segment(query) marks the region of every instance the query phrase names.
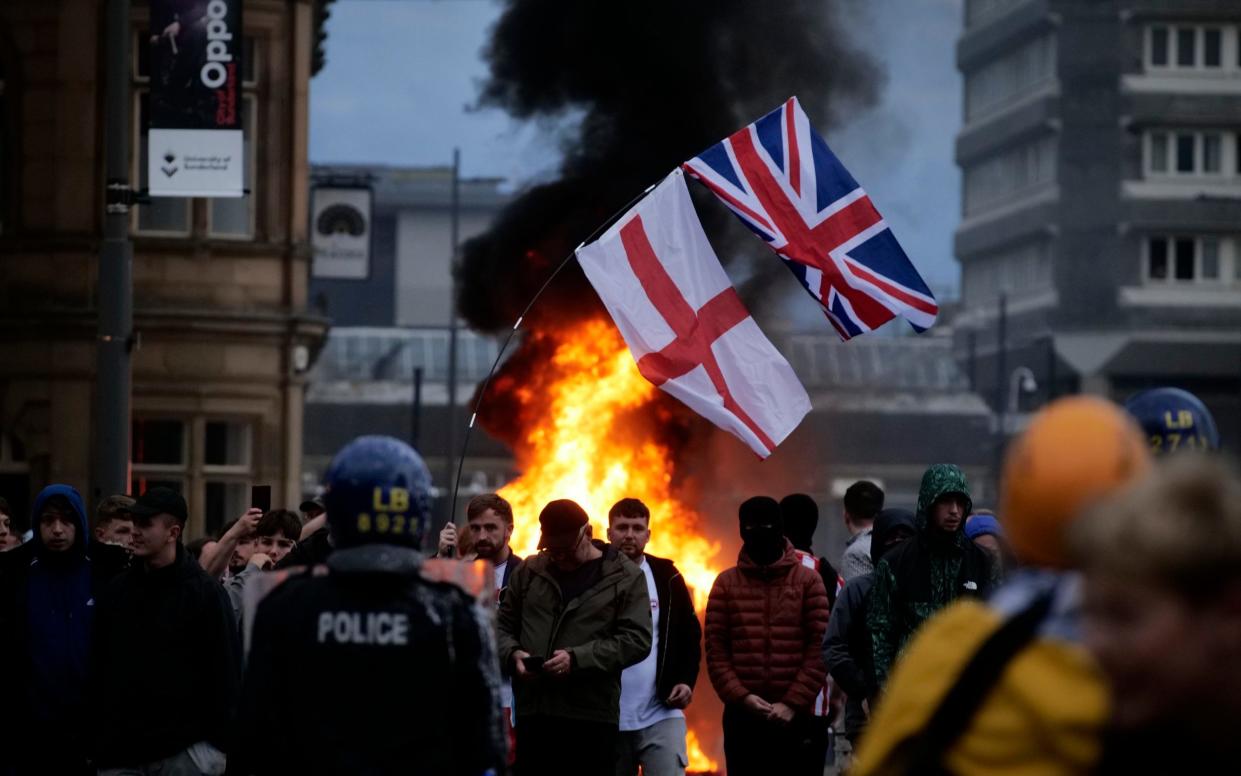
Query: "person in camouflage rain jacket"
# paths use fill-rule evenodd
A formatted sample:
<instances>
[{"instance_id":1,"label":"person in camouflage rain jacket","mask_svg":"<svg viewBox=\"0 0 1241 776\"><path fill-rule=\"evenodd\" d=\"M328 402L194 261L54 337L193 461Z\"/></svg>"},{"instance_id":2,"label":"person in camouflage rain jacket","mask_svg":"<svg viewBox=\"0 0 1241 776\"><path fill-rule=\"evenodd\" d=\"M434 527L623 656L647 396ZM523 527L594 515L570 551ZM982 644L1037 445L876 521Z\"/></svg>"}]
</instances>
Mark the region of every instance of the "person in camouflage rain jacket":
<instances>
[{"instance_id":1,"label":"person in camouflage rain jacket","mask_svg":"<svg viewBox=\"0 0 1241 776\"><path fill-rule=\"evenodd\" d=\"M867 614L867 622L872 634L876 685L881 688L902 648L927 618L961 596L985 597L993 586L993 574L986 554L964 536L965 519L973 507L965 476L959 468L950 464L935 464L927 470L921 481L916 517L919 535L883 557L877 566Z\"/></svg>"}]
</instances>

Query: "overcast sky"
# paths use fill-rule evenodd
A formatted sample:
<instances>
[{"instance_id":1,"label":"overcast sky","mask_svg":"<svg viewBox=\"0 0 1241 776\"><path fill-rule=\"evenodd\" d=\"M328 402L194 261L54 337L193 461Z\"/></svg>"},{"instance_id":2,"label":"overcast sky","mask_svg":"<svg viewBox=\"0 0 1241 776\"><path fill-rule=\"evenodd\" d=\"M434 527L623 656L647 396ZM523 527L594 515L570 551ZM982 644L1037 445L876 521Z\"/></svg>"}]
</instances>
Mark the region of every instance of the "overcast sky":
<instances>
[{"instance_id":1,"label":"overcast sky","mask_svg":"<svg viewBox=\"0 0 1241 776\"><path fill-rule=\"evenodd\" d=\"M463 175L507 178L514 186L554 173L558 156L554 139L535 127L518 125L501 112L471 110L478 82L487 73L479 53L502 6L491 0L338 0L331 8L326 48L327 66L311 83L311 162L425 166L450 163L454 146L461 148ZM957 289L959 272L951 253L951 235L959 219L960 175L952 160L954 136L961 124L960 78L954 66L954 45L961 28L961 0L883 0L869 4L871 21L855 31L888 72L888 82L880 105L826 138L870 195L936 293Z\"/></svg>"}]
</instances>

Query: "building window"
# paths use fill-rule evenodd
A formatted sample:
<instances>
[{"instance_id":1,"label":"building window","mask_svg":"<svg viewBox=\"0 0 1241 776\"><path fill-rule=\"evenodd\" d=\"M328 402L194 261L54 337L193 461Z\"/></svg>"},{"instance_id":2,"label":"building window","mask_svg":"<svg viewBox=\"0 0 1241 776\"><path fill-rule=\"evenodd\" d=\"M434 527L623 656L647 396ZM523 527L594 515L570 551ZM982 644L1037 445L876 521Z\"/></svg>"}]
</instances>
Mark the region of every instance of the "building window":
<instances>
[{"instance_id":1,"label":"building window","mask_svg":"<svg viewBox=\"0 0 1241 776\"><path fill-rule=\"evenodd\" d=\"M1237 272L1241 271L1241 263L1235 253L1241 245L1241 241L1234 238L1223 238L1216 236L1158 235L1149 237L1145 244L1145 278L1148 283L1190 284L1195 283L1211 284L1226 283Z\"/></svg>"},{"instance_id":2,"label":"building window","mask_svg":"<svg viewBox=\"0 0 1241 776\"><path fill-rule=\"evenodd\" d=\"M1196 65L1195 47L1197 32L1195 28L1189 27L1178 27L1176 34L1176 62L1178 67L1192 67Z\"/></svg>"},{"instance_id":3,"label":"building window","mask_svg":"<svg viewBox=\"0 0 1241 776\"><path fill-rule=\"evenodd\" d=\"M248 421L210 418L180 419L139 417L132 422L132 472L131 493L138 495L155 486L169 487L184 495L190 510L190 524L186 531L194 535L214 534L229 520L240 515L248 506L248 490L253 479L253 424Z\"/></svg>"},{"instance_id":4,"label":"building window","mask_svg":"<svg viewBox=\"0 0 1241 776\"><path fill-rule=\"evenodd\" d=\"M251 238L255 232L255 193L256 189L255 162L255 145L252 139L257 136L256 117L257 98L252 94L246 93L242 100L243 144L243 175L247 192L245 196L233 198L210 198L209 232L212 236L231 238Z\"/></svg>"},{"instance_id":5,"label":"building window","mask_svg":"<svg viewBox=\"0 0 1241 776\"><path fill-rule=\"evenodd\" d=\"M964 199L966 216L981 213L1026 195L1040 186L1054 182L1056 175L1057 152L1056 137L1048 136L1021 146L1003 151L966 167L964 173Z\"/></svg>"},{"instance_id":6,"label":"building window","mask_svg":"<svg viewBox=\"0 0 1241 776\"><path fill-rule=\"evenodd\" d=\"M1232 50L1239 52L1235 66L1241 69L1241 47L1237 46L1241 38L1241 29L1199 25L1153 25L1147 28L1145 61L1147 69L1212 72L1225 71L1225 51Z\"/></svg>"},{"instance_id":7,"label":"building window","mask_svg":"<svg viewBox=\"0 0 1241 776\"><path fill-rule=\"evenodd\" d=\"M1047 290L1052 287L1051 245L1046 242L1034 242L992 254L969 258L963 266L962 292L964 301L969 305L982 305L994 303L1002 292L1014 298Z\"/></svg>"},{"instance_id":8,"label":"building window","mask_svg":"<svg viewBox=\"0 0 1241 776\"><path fill-rule=\"evenodd\" d=\"M1218 28L1205 28L1203 32L1203 66L1209 68L1220 68L1222 64L1222 30Z\"/></svg>"},{"instance_id":9,"label":"building window","mask_svg":"<svg viewBox=\"0 0 1241 776\"><path fill-rule=\"evenodd\" d=\"M1149 65L1157 67L1167 67L1169 59L1169 30L1165 27L1153 27L1150 33L1150 48Z\"/></svg>"},{"instance_id":10,"label":"building window","mask_svg":"<svg viewBox=\"0 0 1241 776\"><path fill-rule=\"evenodd\" d=\"M1175 130L1157 129L1146 132L1145 153L1145 169L1147 177L1170 176L1184 177L1190 176L1224 177L1227 171L1235 169L1241 174L1241 158L1229 159L1227 155L1241 156L1241 133L1212 130Z\"/></svg>"},{"instance_id":11,"label":"building window","mask_svg":"<svg viewBox=\"0 0 1241 776\"><path fill-rule=\"evenodd\" d=\"M966 120L971 121L1019 100L1036 88L1054 81L1056 72L1056 38L1049 34L1035 39L965 75Z\"/></svg>"}]
</instances>

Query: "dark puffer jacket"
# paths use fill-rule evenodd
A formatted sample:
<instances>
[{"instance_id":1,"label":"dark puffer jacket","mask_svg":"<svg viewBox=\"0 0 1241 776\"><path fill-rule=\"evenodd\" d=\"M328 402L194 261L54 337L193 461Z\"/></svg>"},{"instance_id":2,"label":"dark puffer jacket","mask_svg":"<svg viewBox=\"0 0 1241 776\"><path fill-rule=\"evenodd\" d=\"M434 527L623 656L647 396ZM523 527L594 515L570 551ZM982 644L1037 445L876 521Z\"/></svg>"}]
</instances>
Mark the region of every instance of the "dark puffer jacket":
<instances>
[{"instance_id":1,"label":"dark puffer jacket","mask_svg":"<svg viewBox=\"0 0 1241 776\"><path fill-rule=\"evenodd\" d=\"M786 541L785 554L770 566L759 566L742 549L737 566L722 573L715 581L709 598L706 617L706 647L708 672L716 692L726 704L740 703L750 693L772 703L781 702L800 712L808 712L825 680L826 671L820 650L829 615L828 599L820 574L800 564L792 544Z\"/></svg>"}]
</instances>

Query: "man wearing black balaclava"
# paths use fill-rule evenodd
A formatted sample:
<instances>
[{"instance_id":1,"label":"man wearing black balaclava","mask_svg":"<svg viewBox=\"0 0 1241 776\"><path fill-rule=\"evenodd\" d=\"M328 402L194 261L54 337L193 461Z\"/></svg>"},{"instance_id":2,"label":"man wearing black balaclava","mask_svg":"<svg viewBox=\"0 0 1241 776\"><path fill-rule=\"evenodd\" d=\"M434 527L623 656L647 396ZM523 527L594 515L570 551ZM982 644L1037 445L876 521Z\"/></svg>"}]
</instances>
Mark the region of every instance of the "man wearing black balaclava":
<instances>
[{"instance_id":1,"label":"man wearing black balaclava","mask_svg":"<svg viewBox=\"0 0 1241 776\"><path fill-rule=\"evenodd\" d=\"M818 572L823 580L829 601L829 607L834 606L838 588L844 586L835 567L824 557L816 557L813 548L813 536L817 529L819 514L817 503L810 495L802 493L793 493L780 500L780 508L784 523L784 534L793 545L803 565L813 568Z\"/></svg>"},{"instance_id":2,"label":"man wearing black balaclava","mask_svg":"<svg viewBox=\"0 0 1241 776\"><path fill-rule=\"evenodd\" d=\"M723 719L726 765L729 776L756 774L822 774L823 761L813 762L818 746L813 704L827 677L820 650L829 612L826 590L817 571L802 565L793 545L785 537L780 505L770 497L752 497L739 508L740 533L743 543L736 565L718 576L709 597L706 619L706 647L708 671L715 690L725 705Z\"/></svg>"}]
</instances>

